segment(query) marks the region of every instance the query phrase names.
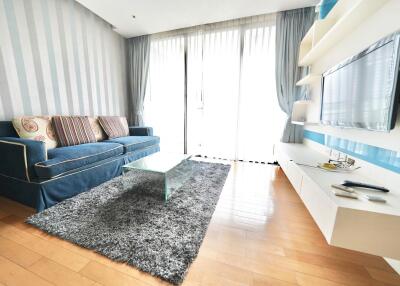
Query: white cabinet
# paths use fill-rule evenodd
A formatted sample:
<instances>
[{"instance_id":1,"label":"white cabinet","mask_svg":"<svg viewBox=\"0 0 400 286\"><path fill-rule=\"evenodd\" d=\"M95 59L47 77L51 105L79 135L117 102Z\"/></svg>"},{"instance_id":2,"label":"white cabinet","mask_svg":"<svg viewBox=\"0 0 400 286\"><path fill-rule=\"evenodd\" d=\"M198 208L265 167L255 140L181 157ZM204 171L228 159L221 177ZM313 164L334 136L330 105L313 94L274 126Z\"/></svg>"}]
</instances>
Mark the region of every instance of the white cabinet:
<instances>
[{"instance_id":1,"label":"white cabinet","mask_svg":"<svg viewBox=\"0 0 400 286\"><path fill-rule=\"evenodd\" d=\"M284 170L286 175L294 188L299 195L300 195L303 177L303 176L297 165L293 162L292 161L288 161L286 165L286 170Z\"/></svg>"},{"instance_id":2,"label":"white cabinet","mask_svg":"<svg viewBox=\"0 0 400 286\"><path fill-rule=\"evenodd\" d=\"M387 204L375 203L363 199L357 200L338 197L333 194L331 185L340 183L346 179L380 185L379 182L374 182L369 178L365 178L355 172L350 174L344 174L328 172L315 168L297 164L298 163L315 166L320 162L327 161L327 156L316 151L302 144L291 144L279 143L276 149L276 157L281 167L308 210L329 244L341 247L395 259L400 259L400 210L397 206L400 206L400 197L393 192L379 195L387 200Z\"/></svg>"},{"instance_id":3,"label":"white cabinet","mask_svg":"<svg viewBox=\"0 0 400 286\"><path fill-rule=\"evenodd\" d=\"M298 194L300 194L302 179L302 173L298 167L295 163L291 161L290 157L284 152L279 152L279 151L275 153L277 160L279 163L285 174Z\"/></svg>"},{"instance_id":4,"label":"white cabinet","mask_svg":"<svg viewBox=\"0 0 400 286\"><path fill-rule=\"evenodd\" d=\"M318 185L309 178L305 176L303 178L303 182L301 190L301 197L305 205L322 232L326 239L329 244L334 226L337 209L337 207L321 189Z\"/></svg>"}]
</instances>

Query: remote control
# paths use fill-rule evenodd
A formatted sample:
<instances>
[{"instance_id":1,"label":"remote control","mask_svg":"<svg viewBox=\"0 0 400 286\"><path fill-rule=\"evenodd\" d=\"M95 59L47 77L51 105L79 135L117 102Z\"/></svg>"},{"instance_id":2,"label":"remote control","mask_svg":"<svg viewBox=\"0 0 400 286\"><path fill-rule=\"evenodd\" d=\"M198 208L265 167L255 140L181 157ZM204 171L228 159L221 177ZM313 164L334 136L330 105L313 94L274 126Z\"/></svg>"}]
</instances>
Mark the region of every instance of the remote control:
<instances>
[{"instance_id":1,"label":"remote control","mask_svg":"<svg viewBox=\"0 0 400 286\"><path fill-rule=\"evenodd\" d=\"M376 202L386 203L386 200L378 196L366 195L365 196L369 201Z\"/></svg>"},{"instance_id":2,"label":"remote control","mask_svg":"<svg viewBox=\"0 0 400 286\"><path fill-rule=\"evenodd\" d=\"M348 187L357 187L364 188L373 189L384 192L388 192L390 191L386 188L379 186L372 185L358 182L356 182L345 180L343 184L341 185Z\"/></svg>"},{"instance_id":3,"label":"remote control","mask_svg":"<svg viewBox=\"0 0 400 286\"><path fill-rule=\"evenodd\" d=\"M358 195L354 193L350 193L346 191L339 190L335 190L334 193L337 196L349 198L356 199L358 199Z\"/></svg>"},{"instance_id":4,"label":"remote control","mask_svg":"<svg viewBox=\"0 0 400 286\"><path fill-rule=\"evenodd\" d=\"M334 188L344 191L351 193L353 193L356 191L353 188L345 186L338 184L332 184L331 186Z\"/></svg>"}]
</instances>

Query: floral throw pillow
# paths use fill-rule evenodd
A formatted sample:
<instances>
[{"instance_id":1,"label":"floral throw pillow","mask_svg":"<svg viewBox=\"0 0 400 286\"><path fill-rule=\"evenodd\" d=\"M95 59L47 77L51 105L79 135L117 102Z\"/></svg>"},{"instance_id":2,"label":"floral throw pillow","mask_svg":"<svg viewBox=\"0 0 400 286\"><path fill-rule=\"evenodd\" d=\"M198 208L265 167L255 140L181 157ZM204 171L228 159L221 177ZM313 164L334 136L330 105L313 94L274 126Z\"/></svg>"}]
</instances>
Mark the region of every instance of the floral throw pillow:
<instances>
[{"instance_id":1,"label":"floral throw pillow","mask_svg":"<svg viewBox=\"0 0 400 286\"><path fill-rule=\"evenodd\" d=\"M12 119L12 123L16 131L20 138L34 140L38 141L42 141L46 143L47 150L55 148L59 145L58 144L54 130L52 125L50 116L23 116Z\"/></svg>"}]
</instances>

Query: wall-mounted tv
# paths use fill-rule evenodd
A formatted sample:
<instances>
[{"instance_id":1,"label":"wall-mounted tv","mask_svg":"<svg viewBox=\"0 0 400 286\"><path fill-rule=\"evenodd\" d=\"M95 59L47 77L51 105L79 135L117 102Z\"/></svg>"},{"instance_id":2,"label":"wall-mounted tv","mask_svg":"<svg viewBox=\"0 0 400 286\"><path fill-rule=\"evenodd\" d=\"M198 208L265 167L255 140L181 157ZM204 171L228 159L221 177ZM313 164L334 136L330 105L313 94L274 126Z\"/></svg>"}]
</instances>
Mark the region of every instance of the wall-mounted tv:
<instances>
[{"instance_id":1,"label":"wall-mounted tv","mask_svg":"<svg viewBox=\"0 0 400 286\"><path fill-rule=\"evenodd\" d=\"M389 131L394 128L400 94L399 66L400 56L400 31L386 37L375 43L360 53L344 61L338 65L325 72L322 77L322 87L321 110L320 120L322 124L348 128L359 128L380 131Z\"/></svg>"}]
</instances>

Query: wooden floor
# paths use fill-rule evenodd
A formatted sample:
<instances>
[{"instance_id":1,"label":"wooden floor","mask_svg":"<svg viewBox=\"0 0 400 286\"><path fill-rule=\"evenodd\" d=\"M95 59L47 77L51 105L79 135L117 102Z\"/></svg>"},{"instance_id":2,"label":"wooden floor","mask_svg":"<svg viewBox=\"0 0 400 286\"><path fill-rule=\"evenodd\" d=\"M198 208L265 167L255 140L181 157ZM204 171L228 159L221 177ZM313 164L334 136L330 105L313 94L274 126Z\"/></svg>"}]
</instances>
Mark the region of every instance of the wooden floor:
<instances>
[{"instance_id":1,"label":"wooden floor","mask_svg":"<svg viewBox=\"0 0 400 286\"><path fill-rule=\"evenodd\" d=\"M312 285L321 286L348 285L355 286L378 285L400 285L400 278L382 258L329 246L325 241L321 233L280 168L257 164L241 163L233 166L197 258L190 268L183 285L250 285L254 286L269 285ZM0 197L0 285L42 285L167 285L169 284L126 265L117 263L97 254L51 236L23 223L24 218L32 214L33 210Z\"/></svg>"}]
</instances>

